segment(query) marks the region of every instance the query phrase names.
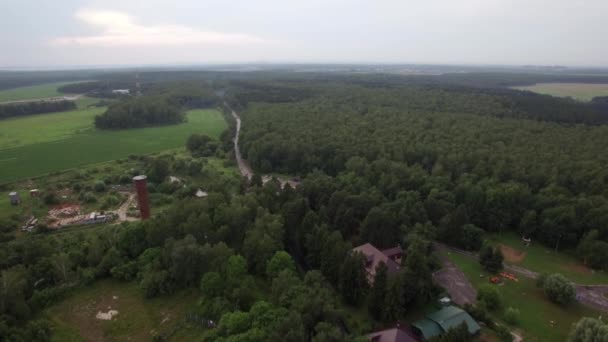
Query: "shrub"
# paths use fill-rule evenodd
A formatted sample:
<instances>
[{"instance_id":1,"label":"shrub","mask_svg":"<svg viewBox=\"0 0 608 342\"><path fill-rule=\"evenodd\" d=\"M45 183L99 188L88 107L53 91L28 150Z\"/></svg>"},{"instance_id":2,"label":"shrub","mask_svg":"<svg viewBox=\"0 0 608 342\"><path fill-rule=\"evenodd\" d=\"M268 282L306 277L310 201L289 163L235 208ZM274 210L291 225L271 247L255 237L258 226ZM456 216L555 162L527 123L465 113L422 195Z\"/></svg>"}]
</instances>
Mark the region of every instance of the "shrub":
<instances>
[{"instance_id":1,"label":"shrub","mask_svg":"<svg viewBox=\"0 0 608 342\"><path fill-rule=\"evenodd\" d=\"M93 189L97 192L104 192L106 188L106 186L105 182L101 181L99 181L95 183Z\"/></svg>"},{"instance_id":2,"label":"shrub","mask_svg":"<svg viewBox=\"0 0 608 342\"><path fill-rule=\"evenodd\" d=\"M545 279L543 288L545 293L550 300L558 304L562 305L566 305L573 301L576 293L573 284L566 278L560 274L552 274Z\"/></svg>"},{"instance_id":3,"label":"shrub","mask_svg":"<svg viewBox=\"0 0 608 342\"><path fill-rule=\"evenodd\" d=\"M502 299L498 290L495 286L491 285L483 285L478 289L477 299L481 302L483 302L488 310L493 311L500 309L502 306Z\"/></svg>"},{"instance_id":4,"label":"shrub","mask_svg":"<svg viewBox=\"0 0 608 342\"><path fill-rule=\"evenodd\" d=\"M514 325L518 324L520 315L520 311L517 309L510 307L506 309L504 316L504 320L508 323Z\"/></svg>"}]
</instances>

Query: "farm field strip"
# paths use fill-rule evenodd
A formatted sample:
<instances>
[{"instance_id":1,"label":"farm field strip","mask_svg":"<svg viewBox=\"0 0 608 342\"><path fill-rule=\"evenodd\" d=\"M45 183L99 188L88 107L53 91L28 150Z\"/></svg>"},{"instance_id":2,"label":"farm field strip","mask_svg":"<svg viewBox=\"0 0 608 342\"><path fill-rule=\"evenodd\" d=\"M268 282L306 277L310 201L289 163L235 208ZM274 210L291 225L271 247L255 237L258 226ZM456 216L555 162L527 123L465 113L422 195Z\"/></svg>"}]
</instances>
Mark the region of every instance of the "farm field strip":
<instances>
[{"instance_id":1,"label":"farm field strip","mask_svg":"<svg viewBox=\"0 0 608 342\"><path fill-rule=\"evenodd\" d=\"M524 90L560 97L570 97L582 101L591 101L593 97L600 96L608 96L608 84L570 83L540 83L530 86L524 86L512 87L515 89Z\"/></svg>"},{"instance_id":2,"label":"farm field strip","mask_svg":"<svg viewBox=\"0 0 608 342\"><path fill-rule=\"evenodd\" d=\"M0 91L0 103L4 102L24 100L46 98L66 95L57 91L58 87L68 84L83 82L85 81L78 81L56 82L31 86L8 89Z\"/></svg>"},{"instance_id":3,"label":"farm field strip","mask_svg":"<svg viewBox=\"0 0 608 342\"><path fill-rule=\"evenodd\" d=\"M184 146L186 140L189 135L195 133L205 134L217 139L226 126L224 119L220 112L216 110L192 110L187 113L187 122L175 125L114 131L104 131L94 129L91 122L88 128L83 127L69 134L64 132L64 138L59 140L47 141L0 150L0 184L20 179L36 176L89 164L123 158L133 154L146 154ZM53 124L49 124L48 129L52 129Z\"/></svg>"}]
</instances>

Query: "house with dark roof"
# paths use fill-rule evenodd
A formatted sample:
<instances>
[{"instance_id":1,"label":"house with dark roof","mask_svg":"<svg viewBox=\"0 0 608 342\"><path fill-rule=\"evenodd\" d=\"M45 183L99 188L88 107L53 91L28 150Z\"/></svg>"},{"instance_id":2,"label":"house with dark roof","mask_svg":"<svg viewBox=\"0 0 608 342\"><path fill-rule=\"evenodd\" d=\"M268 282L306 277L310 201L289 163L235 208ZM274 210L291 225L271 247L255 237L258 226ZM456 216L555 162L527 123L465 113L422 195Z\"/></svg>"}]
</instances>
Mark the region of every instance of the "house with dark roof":
<instances>
[{"instance_id":1,"label":"house with dark roof","mask_svg":"<svg viewBox=\"0 0 608 342\"><path fill-rule=\"evenodd\" d=\"M368 280L370 284L373 283L376 271L376 267L381 263L384 263L387 267L389 274L397 272L400 268L401 259L403 255L403 250L399 247L393 248L381 251L371 244L369 243L353 248L353 252L358 252L363 254L366 258L366 262L365 266L368 276Z\"/></svg>"},{"instance_id":2,"label":"house with dark roof","mask_svg":"<svg viewBox=\"0 0 608 342\"><path fill-rule=\"evenodd\" d=\"M469 332L472 336L480 332L480 327L476 321L465 311L455 306L447 306L438 311L428 315L424 319L417 321L412 324L412 329L417 336L425 340L438 336L448 331L449 329L457 327L464 322L467 326Z\"/></svg>"},{"instance_id":3,"label":"house with dark roof","mask_svg":"<svg viewBox=\"0 0 608 342\"><path fill-rule=\"evenodd\" d=\"M412 332L397 326L397 327L380 331L375 332L367 335L368 340L371 342L418 342L418 340L414 337Z\"/></svg>"}]
</instances>

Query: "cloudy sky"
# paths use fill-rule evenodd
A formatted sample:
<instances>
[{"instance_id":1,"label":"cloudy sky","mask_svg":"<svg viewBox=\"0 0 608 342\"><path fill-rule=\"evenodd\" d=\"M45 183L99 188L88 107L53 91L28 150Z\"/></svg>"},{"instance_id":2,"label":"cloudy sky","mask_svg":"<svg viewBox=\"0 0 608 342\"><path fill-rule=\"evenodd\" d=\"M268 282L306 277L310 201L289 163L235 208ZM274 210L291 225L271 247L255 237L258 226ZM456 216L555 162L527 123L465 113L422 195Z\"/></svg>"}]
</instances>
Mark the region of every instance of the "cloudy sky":
<instances>
[{"instance_id":1,"label":"cloudy sky","mask_svg":"<svg viewBox=\"0 0 608 342\"><path fill-rule=\"evenodd\" d=\"M0 0L0 67L179 64L257 62L370 63L410 63L608 66L608 0L304 0L164 0Z\"/></svg>"}]
</instances>

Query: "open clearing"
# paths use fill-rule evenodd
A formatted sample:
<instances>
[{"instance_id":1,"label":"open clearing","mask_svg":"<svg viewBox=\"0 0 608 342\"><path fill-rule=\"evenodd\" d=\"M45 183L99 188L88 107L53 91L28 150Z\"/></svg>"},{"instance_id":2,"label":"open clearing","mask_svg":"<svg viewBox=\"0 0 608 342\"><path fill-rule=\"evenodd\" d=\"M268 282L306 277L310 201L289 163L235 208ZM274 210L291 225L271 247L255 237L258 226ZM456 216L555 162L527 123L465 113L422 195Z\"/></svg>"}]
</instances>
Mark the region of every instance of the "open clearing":
<instances>
[{"instance_id":1,"label":"open clearing","mask_svg":"<svg viewBox=\"0 0 608 342\"><path fill-rule=\"evenodd\" d=\"M526 341L565 341L570 331L572 324L576 322L582 317L597 317L601 314L578 303L574 303L566 307L558 306L547 299L542 290L536 287L534 280L520 277L518 282L508 280L501 286L496 285L502 295L504 307L512 307L520 310L520 324L512 328L521 328L526 332L524 336ZM474 259L455 253L447 253L449 259L461 269L476 288L485 284L489 284L488 275ZM497 319L501 318L501 313L494 313Z\"/></svg>"},{"instance_id":2,"label":"open clearing","mask_svg":"<svg viewBox=\"0 0 608 342\"><path fill-rule=\"evenodd\" d=\"M98 130L93 127L93 117L96 112L77 110L77 111L52 114L45 114L5 121L0 126L0 184L20 179L37 176L56 171L73 168L89 164L123 158L133 154L147 154L184 146L188 136L193 133L206 134L217 139L227 125L218 110L194 110L187 112L187 122L176 125L113 131ZM4 127L7 122L10 129ZM37 124L41 119L43 123Z\"/></svg>"},{"instance_id":3,"label":"open clearing","mask_svg":"<svg viewBox=\"0 0 608 342\"><path fill-rule=\"evenodd\" d=\"M171 296L149 299L145 298L135 283L124 283L113 280L101 280L90 286L76 290L68 298L44 311L44 315L50 318L54 324L52 341L151 341L155 335L168 335L172 332L170 341L186 341L201 333L200 329L191 327L185 324L186 315L196 302L199 297L198 290L185 290ZM108 313L114 314L109 320Z\"/></svg>"},{"instance_id":4,"label":"open clearing","mask_svg":"<svg viewBox=\"0 0 608 342\"><path fill-rule=\"evenodd\" d=\"M57 91L58 87L68 84L83 82L84 81L70 81L68 82L60 82L37 85L33 86L23 87L8 89L0 91L0 103L3 102L23 100L45 98L59 96L63 96L64 94Z\"/></svg>"},{"instance_id":5,"label":"open clearing","mask_svg":"<svg viewBox=\"0 0 608 342\"><path fill-rule=\"evenodd\" d=\"M512 87L515 89L532 91L537 93L550 95L560 97L570 97L582 101L591 101L593 97L600 96L608 96L608 84L570 83L540 83L530 86L524 86Z\"/></svg>"},{"instance_id":6,"label":"open clearing","mask_svg":"<svg viewBox=\"0 0 608 342\"><path fill-rule=\"evenodd\" d=\"M493 243L500 244L505 258L505 262L518 265L539 273L560 273L578 284L608 284L608 273L601 271L594 271L584 265L578 260L563 252L556 252L552 249L548 248L533 240L527 248L517 235L505 233L501 235L493 235L488 239Z\"/></svg>"}]
</instances>

